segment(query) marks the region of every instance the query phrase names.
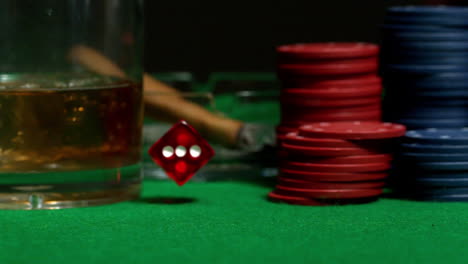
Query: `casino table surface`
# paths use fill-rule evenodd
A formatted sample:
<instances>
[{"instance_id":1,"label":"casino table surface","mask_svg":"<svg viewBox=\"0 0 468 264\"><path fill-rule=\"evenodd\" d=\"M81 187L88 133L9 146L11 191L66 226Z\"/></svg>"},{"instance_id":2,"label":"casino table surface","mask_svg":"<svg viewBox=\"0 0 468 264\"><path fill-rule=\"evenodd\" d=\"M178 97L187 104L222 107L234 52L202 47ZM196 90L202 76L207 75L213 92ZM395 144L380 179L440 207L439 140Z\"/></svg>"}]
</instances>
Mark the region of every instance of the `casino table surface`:
<instances>
[{"instance_id":1,"label":"casino table surface","mask_svg":"<svg viewBox=\"0 0 468 264\"><path fill-rule=\"evenodd\" d=\"M232 263L435 263L468 263L468 203L437 203L382 199L374 203L358 205L319 207L294 206L269 202L265 198L274 183L265 181L245 182L232 181L222 182L189 183L180 188L174 182L145 180L141 199L112 205L51 211L0 211L0 263Z\"/></svg>"},{"instance_id":2,"label":"casino table surface","mask_svg":"<svg viewBox=\"0 0 468 264\"><path fill-rule=\"evenodd\" d=\"M132 263L309 263L464 263L468 263L468 203L439 203L406 201L385 198L371 204L321 207L306 207L268 202L266 196L274 187L274 180L247 181L235 180L212 182L190 182L181 187L169 181L144 180L142 199L110 205L50 211L12 211L0 210L0 263ZM222 110L235 109L228 114L237 118L253 118L253 120L272 118L269 122L276 123L279 109L267 101L261 104L256 101L246 106L247 101L217 96L218 105ZM215 75L212 85L233 76ZM242 78L250 82L251 74ZM269 79L262 75L254 79ZM258 107L256 111L250 111L252 106ZM243 107L232 107L241 102ZM240 78L237 74L232 79ZM215 90L209 87L205 90Z\"/></svg>"}]
</instances>

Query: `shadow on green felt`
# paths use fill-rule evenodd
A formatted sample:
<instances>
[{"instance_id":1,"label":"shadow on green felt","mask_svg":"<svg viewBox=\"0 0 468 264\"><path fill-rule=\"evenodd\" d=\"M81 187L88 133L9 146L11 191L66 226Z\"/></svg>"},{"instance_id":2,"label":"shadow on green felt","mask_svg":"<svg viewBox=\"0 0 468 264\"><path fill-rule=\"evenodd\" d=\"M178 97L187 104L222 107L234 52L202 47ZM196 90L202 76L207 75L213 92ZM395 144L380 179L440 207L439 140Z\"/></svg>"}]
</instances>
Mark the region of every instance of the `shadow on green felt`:
<instances>
[{"instance_id":1,"label":"shadow on green felt","mask_svg":"<svg viewBox=\"0 0 468 264\"><path fill-rule=\"evenodd\" d=\"M197 202L197 199L189 197L177 197L161 196L158 196L154 197L149 197L141 198L137 200L133 201L133 202L137 203L154 204L159 204L176 205L187 204Z\"/></svg>"},{"instance_id":2,"label":"shadow on green felt","mask_svg":"<svg viewBox=\"0 0 468 264\"><path fill-rule=\"evenodd\" d=\"M251 180L243 178L237 179L233 179L232 182L239 182L248 184L261 186L263 187L274 188L274 187L276 184L276 177L268 177L270 178L258 179L253 179Z\"/></svg>"}]
</instances>

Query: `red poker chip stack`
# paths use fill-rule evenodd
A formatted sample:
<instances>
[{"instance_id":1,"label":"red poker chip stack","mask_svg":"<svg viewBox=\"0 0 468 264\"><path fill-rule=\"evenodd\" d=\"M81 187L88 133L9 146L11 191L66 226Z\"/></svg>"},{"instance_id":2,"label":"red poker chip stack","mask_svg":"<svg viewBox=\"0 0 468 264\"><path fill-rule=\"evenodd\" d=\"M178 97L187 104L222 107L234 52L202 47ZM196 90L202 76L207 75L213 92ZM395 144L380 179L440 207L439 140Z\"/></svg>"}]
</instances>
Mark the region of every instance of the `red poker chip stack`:
<instances>
[{"instance_id":1,"label":"red poker chip stack","mask_svg":"<svg viewBox=\"0 0 468 264\"><path fill-rule=\"evenodd\" d=\"M354 121L350 122L324 122L307 124L299 127L296 131L290 132L283 137L280 149L282 156L280 163L278 182L275 190L269 194L269 198L274 201L293 204L308 205L352 204L372 201L378 199L383 190L388 173L391 166L393 139L403 136L406 130L404 126L398 124L384 123L376 121Z\"/></svg>"},{"instance_id":2,"label":"red poker chip stack","mask_svg":"<svg viewBox=\"0 0 468 264\"><path fill-rule=\"evenodd\" d=\"M378 55L379 49L377 45L366 43L311 43L307 44L296 44L277 47L278 61L278 75L282 83L281 104L281 124L277 127L278 143L290 131L304 124L316 122L363 121L381 121L381 100L382 88L381 79L377 76L378 64Z\"/></svg>"}]
</instances>

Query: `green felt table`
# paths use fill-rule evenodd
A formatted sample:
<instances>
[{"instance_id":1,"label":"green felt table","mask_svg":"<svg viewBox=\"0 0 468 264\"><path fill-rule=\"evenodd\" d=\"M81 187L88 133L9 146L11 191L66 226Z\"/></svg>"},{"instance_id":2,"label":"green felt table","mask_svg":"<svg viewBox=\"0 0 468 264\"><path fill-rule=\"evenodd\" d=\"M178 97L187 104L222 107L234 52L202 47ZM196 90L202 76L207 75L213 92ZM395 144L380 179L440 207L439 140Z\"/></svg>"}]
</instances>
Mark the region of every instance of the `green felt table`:
<instances>
[{"instance_id":1,"label":"green felt table","mask_svg":"<svg viewBox=\"0 0 468 264\"><path fill-rule=\"evenodd\" d=\"M419 202L384 199L369 204L346 206L306 207L272 203L264 198L271 188L266 182L229 182L189 183L181 188L172 183L146 180L141 200L103 206L50 211L0 211L0 263L202 263L344 263L468 263L468 203L441 203Z\"/></svg>"},{"instance_id":2,"label":"green felt table","mask_svg":"<svg viewBox=\"0 0 468 264\"><path fill-rule=\"evenodd\" d=\"M266 200L266 195L273 187L274 182L213 182L201 183L191 182L180 188L174 182L145 180L141 200L103 206L52 211L0 211L0 263L12 264L17 263L197 263L290 263L299 262L319 264L350 263L468 263L468 203L429 203L384 199L368 204L348 206L306 207L273 203ZM249 121L266 120L273 124L278 122L279 107L268 101L259 101L248 102L220 96L216 98L219 108L230 116ZM247 110L246 105L256 105L257 111Z\"/></svg>"}]
</instances>

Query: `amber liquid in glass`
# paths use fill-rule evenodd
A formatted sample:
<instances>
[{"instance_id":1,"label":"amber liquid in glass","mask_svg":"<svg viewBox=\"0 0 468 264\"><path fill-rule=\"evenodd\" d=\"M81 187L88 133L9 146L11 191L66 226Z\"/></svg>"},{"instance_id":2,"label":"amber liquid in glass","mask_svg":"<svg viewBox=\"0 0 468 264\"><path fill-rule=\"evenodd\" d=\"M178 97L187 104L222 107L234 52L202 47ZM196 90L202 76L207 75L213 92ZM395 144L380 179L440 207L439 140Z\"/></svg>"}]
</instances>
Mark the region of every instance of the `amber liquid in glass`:
<instances>
[{"instance_id":1,"label":"amber liquid in glass","mask_svg":"<svg viewBox=\"0 0 468 264\"><path fill-rule=\"evenodd\" d=\"M126 81L103 80L98 77L80 78L68 78L51 81L47 77L37 79L0 84L0 208L25 209L50 209L81 206L114 202L138 197L141 178L140 165L142 114L142 94L141 85Z\"/></svg>"}]
</instances>

